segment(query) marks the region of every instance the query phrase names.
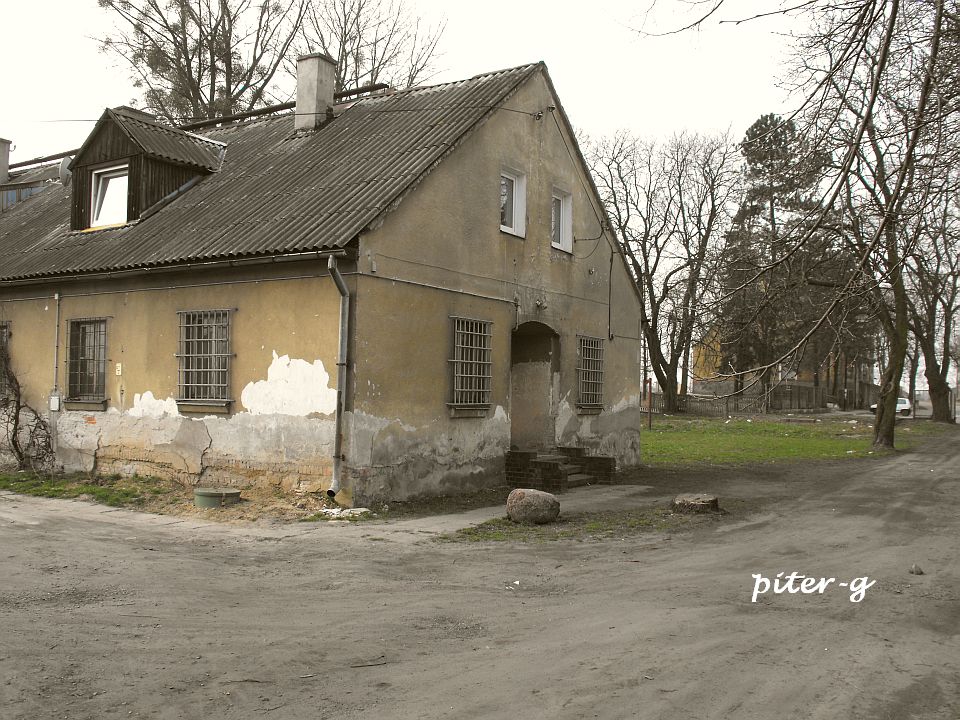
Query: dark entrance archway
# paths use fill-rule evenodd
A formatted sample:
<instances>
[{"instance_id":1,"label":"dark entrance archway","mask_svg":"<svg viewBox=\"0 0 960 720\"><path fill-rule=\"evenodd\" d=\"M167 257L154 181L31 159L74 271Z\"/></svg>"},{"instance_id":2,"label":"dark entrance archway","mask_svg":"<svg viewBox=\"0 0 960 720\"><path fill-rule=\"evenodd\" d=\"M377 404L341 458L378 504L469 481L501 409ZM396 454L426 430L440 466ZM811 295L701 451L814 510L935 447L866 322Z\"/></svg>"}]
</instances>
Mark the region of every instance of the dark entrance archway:
<instances>
[{"instance_id":1,"label":"dark entrance archway","mask_svg":"<svg viewBox=\"0 0 960 720\"><path fill-rule=\"evenodd\" d=\"M540 450L553 447L555 440L556 403L553 398L554 388L554 378L559 372L560 345L558 334L547 325L537 322L527 322L520 325L512 334L511 351L511 445L517 449L530 450Z\"/></svg>"}]
</instances>

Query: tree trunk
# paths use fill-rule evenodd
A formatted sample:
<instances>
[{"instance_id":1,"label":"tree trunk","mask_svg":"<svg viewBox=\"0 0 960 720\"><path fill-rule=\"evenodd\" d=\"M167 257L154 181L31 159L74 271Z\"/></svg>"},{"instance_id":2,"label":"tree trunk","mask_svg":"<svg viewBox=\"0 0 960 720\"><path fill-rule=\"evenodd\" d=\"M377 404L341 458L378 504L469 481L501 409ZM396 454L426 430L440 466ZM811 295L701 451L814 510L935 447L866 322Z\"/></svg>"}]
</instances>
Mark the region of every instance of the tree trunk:
<instances>
[{"instance_id":1,"label":"tree trunk","mask_svg":"<svg viewBox=\"0 0 960 720\"><path fill-rule=\"evenodd\" d=\"M895 353L891 351L891 356L882 376L880 395L877 402L877 412L874 430L874 440L873 445L877 447L894 448L894 434L899 381L903 370L903 358L898 363L894 358Z\"/></svg>"},{"instance_id":2,"label":"tree trunk","mask_svg":"<svg viewBox=\"0 0 960 720\"><path fill-rule=\"evenodd\" d=\"M936 422L953 423L954 419L950 399L950 387L942 371L942 361L937 358L935 348L932 342L924 342L920 343L925 363L925 376L927 380L932 408L932 420Z\"/></svg>"},{"instance_id":3,"label":"tree trunk","mask_svg":"<svg viewBox=\"0 0 960 720\"><path fill-rule=\"evenodd\" d=\"M900 276L894 276L893 281L895 311L885 327L889 347L885 366L881 380L880 396L877 403L877 414L874 429L874 447L894 448L897 400L908 349L908 334L906 300L906 294Z\"/></svg>"},{"instance_id":4,"label":"tree trunk","mask_svg":"<svg viewBox=\"0 0 960 720\"><path fill-rule=\"evenodd\" d=\"M679 407L676 379L667 377L661 383L661 390L663 397L663 413L674 413L678 411Z\"/></svg>"}]
</instances>

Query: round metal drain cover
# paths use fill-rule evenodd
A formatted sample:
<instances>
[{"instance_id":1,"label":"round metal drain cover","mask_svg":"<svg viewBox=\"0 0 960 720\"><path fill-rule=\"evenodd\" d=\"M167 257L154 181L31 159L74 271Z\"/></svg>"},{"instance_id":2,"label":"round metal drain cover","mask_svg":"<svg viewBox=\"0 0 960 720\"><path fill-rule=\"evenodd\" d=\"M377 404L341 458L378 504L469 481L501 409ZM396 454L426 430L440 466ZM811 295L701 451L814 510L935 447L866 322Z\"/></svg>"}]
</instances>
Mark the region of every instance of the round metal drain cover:
<instances>
[{"instance_id":1,"label":"round metal drain cover","mask_svg":"<svg viewBox=\"0 0 960 720\"><path fill-rule=\"evenodd\" d=\"M241 490L230 488L196 488L194 491L194 498L195 506L203 508L217 508L226 505L237 503L240 499Z\"/></svg>"}]
</instances>

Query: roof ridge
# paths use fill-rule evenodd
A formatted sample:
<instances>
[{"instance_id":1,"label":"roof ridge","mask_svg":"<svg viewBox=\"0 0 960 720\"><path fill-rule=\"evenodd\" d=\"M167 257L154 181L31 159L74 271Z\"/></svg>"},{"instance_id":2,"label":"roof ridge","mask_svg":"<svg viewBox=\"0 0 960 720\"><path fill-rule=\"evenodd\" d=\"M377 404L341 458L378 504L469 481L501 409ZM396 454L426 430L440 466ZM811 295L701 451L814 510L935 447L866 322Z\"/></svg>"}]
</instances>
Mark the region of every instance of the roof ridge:
<instances>
[{"instance_id":1,"label":"roof ridge","mask_svg":"<svg viewBox=\"0 0 960 720\"><path fill-rule=\"evenodd\" d=\"M395 90L392 94L372 95L365 96L357 99L353 104L359 104L366 101L376 101L393 98L402 95L420 91L446 87L484 78L514 72L520 70L531 71L537 67L545 65L543 61L538 61L533 63L529 63L499 70L485 72L466 78L427 85L419 85Z\"/></svg>"},{"instance_id":2,"label":"roof ridge","mask_svg":"<svg viewBox=\"0 0 960 720\"><path fill-rule=\"evenodd\" d=\"M223 143L203 136L197 133L185 130L179 127L158 122L151 122L142 118L114 111L124 119L130 121L171 133L177 136L185 136L189 138L221 146Z\"/></svg>"}]
</instances>

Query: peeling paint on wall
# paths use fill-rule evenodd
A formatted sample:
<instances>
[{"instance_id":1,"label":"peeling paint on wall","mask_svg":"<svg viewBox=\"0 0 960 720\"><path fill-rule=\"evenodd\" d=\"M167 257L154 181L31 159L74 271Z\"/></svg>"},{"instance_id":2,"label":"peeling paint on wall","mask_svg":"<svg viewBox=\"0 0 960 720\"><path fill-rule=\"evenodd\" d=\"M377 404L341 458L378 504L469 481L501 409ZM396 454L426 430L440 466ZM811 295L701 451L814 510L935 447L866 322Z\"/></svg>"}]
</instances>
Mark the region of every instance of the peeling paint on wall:
<instances>
[{"instance_id":1,"label":"peeling paint on wall","mask_svg":"<svg viewBox=\"0 0 960 720\"><path fill-rule=\"evenodd\" d=\"M569 391L559 402L555 428L555 436L558 440L575 431L579 426L575 409L569 402Z\"/></svg>"},{"instance_id":2,"label":"peeling paint on wall","mask_svg":"<svg viewBox=\"0 0 960 720\"><path fill-rule=\"evenodd\" d=\"M256 415L276 414L302 416L313 414L332 414L336 407L336 389L329 387L330 376L318 358L312 364L302 359L292 359L287 355L278 356L273 350L273 360L267 371L267 379L249 383L242 389L240 401L249 413Z\"/></svg>"},{"instance_id":3,"label":"peeling paint on wall","mask_svg":"<svg viewBox=\"0 0 960 720\"><path fill-rule=\"evenodd\" d=\"M176 415L155 416L112 413L99 414L95 424L88 423L83 412L63 412L57 421L58 457L65 469L92 472L154 475L175 480L189 487L204 482L240 486L275 486L287 490L320 491L330 486L335 422L323 418L282 415L255 416L248 413L240 413L228 418L213 416L198 418Z\"/></svg>"},{"instance_id":4,"label":"peeling paint on wall","mask_svg":"<svg viewBox=\"0 0 960 720\"><path fill-rule=\"evenodd\" d=\"M639 427L642 419L639 407L639 395L624 396L611 407L596 415L578 415L575 407L568 401L569 393L561 400L557 423L557 444L589 448L593 454L614 456L620 468L634 467L640 464L641 456Z\"/></svg>"},{"instance_id":5,"label":"peeling paint on wall","mask_svg":"<svg viewBox=\"0 0 960 720\"><path fill-rule=\"evenodd\" d=\"M246 410L228 417L212 416L203 417L180 414L175 398L158 399L151 391L135 394L132 408L122 413L115 410L97 414L94 422L82 412L62 412L57 420L58 456L66 470L149 474L176 480L188 486L202 482L246 486L277 486L287 490L319 491L330 486L335 425L326 415L335 410L336 391L328 386L330 378L320 360L311 363L275 353L265 380L248 383L240 398Z\"/></svg>"},{"instance_id":6,"label":"peeling paint on wall","mask_svg":"<svg viewBox=\"0 0 960 720\"><path fill-rule=\"evenodd\" d=\"M617 413L630 408L638 408L640 404L640 394L633 394L635 395L624 396L610 408L608 412Z\"/></svg>"},{"instance_id":7,"label":"peeling paint on wall","mask_svg":"<svg viewBox=\"0 0 960 720\"><path fill-rule=\"evenodd\" d=\"M510 436L510 419L502 406L497 406L491 416L479 419L462 419L452 425L452 430L441 430L441 423L449 429L443 419L419 427L355 412L345 413L345 420L349 427L347 457L354 501L366 502L378 498L400 499L417 495L468 491L473 483L478 487L482 484L501 479L503 468L503 457L509 448Z\"/></svg>"},{"instance_id":8,"label":"peeling paint on wall","mask_svg":"<svg viewBox=\"0 0 960 720\"><path fill-rule=\"evenodd\" d=\"M179 412L177 404L174 398L159 399L154 397L152 392L148 391L142 394L136 393L134 397L134 401L133 405L128 412L129 415L136 417L161 417L165 415L178 416Z\"/></svg>"}]
</instances>

